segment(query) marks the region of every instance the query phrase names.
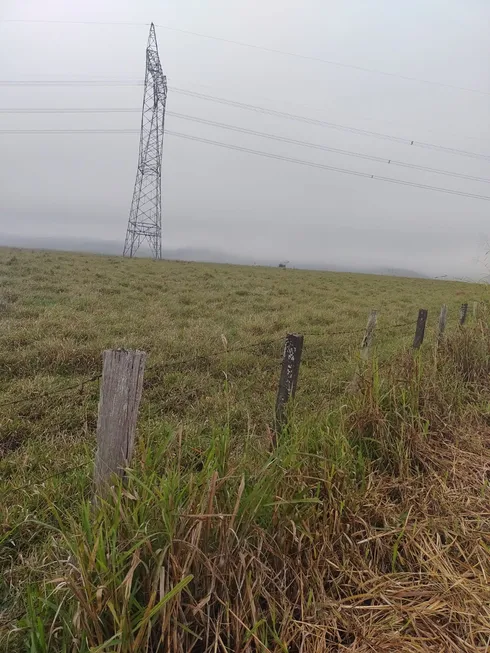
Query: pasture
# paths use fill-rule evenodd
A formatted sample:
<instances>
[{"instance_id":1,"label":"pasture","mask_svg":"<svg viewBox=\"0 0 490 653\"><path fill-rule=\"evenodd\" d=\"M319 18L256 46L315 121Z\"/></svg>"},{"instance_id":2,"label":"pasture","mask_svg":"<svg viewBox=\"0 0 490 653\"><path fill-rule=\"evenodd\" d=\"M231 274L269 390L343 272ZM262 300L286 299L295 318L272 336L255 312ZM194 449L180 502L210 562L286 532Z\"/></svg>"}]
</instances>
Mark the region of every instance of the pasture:
<instances>
[{"instance_id":1,"label":"pasture","mask_svg":"<svg viewBox=\"0 0 490 653\"><path fill-rule=\"evenodd\" d=\"M126 259L91 255L0 249L0 496L0 651L152 652L295 651L484 651L490 646L490 524L488 479L490 341L486 303L460 328L457 321L461 302L487 301L487 287L468 283L286 269ZM111 348L141 349L148 352L135 458L127 478L100 507L92 504L92 482L101 352ZM274 435L274 405L285 333L305 334L298 390L285 432ZM348 388L359 362L359 347L371 308L380 311L371 361L362 367L360 387L354 394ZM420 353L410 352L419 307L430 311L425 340ZM437 352L434 345L440 305L448 304L447 338Z\"/></svg>"}]
</instances>

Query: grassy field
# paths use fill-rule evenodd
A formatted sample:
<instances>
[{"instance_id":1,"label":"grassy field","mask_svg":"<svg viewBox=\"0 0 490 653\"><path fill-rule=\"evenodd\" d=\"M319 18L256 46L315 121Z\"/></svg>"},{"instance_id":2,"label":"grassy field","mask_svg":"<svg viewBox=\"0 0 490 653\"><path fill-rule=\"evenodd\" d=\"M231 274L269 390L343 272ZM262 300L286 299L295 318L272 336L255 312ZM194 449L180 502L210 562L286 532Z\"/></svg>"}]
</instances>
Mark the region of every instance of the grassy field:
<instances>
[{"instance_id":1,"label":"grassy field","mask_svg":"<svg viewBox=\"0 0 490 653\"><path fill-rule=\"evenodd\" d=\"M484 304L461 331L456 324L461 302L487 301L487 287L464 283L251 267L137 260L47 252L0 250L0 404L0 651L132 652L137 651L302 651L490 651L489 383L490 343ZM108 501L96 510L91 504L98 382L88 380L100 373L103 348L141 348L148 353L136 456L125 487L116 486ZM284 336L288 330L306 334L298 391L289 426L273 448L273 409ZM358 393L346 392L358 363L358 349L370 309L380 310L373 360L362 372ZM419 356L409 353L419 307L430 310L426 340ZM447 341L436 355L433 346L438 315L442 303L449 305Z\"/></svg>"}]
</instances>

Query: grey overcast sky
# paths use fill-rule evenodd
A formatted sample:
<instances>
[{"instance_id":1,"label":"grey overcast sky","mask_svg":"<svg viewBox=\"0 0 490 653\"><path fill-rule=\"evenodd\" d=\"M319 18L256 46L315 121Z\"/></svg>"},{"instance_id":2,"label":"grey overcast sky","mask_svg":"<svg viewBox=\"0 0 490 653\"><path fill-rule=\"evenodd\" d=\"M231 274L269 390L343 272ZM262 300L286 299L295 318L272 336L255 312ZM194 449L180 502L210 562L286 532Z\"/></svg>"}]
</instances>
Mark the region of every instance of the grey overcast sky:
<instances>
[{"instance_id":1,"label":"grey overcast sky","mask_svg":"<svg viewBox=\"0 0 490 653\"><path fill-rule=\"evenodd\" d=\"M490 4L487 0L350 0L344 3L332 0L84 0L0 0L0 80L143 79L148 26L5 22L10 20L156 22L161 60L169 82L168 110L332 147L490 179L490 59L489 54ZM435 275L467 275L475 278L485 271L485 244L490 234L490 202L351 176L167 136L164 143L163 218L164 248L208 248L259 259L409 268ZM124 240L138 153L138 134L26 135L4 133L0 135L0 234ZM490 197L490 184L373 162L228 131L167 116L167 129L318 163L472 193ZM142 87L42 87L0 85L0 108L140 107ZM172 92L172 86L391 135L489 155L488 160L459 156L244 110ZM139 128L139 113L38 115L0 114L0 130L59 128ZM180 29L390 73L386 75L241 46L175 31ZM481 92L462 91L443 85L463 87ZM409 81L402 76L437 82Z\"/></svg>"}]
</instances>

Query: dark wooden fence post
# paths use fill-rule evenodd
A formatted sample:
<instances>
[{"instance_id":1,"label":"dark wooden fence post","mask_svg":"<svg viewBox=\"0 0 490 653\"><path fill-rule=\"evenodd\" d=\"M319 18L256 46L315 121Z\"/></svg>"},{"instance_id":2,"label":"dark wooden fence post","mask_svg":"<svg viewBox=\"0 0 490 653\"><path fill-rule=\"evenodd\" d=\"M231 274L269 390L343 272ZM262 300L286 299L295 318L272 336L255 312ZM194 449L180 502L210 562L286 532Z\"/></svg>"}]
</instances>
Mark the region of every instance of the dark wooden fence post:
<instances>
[{"instance_id":1,"label":"dark wooden fence post","mask_svg":"<svg viewBox=\"0 0 490 653\"><path fill-rule=\"evenodd\" d=\"M441 343L443 339L446 326L447 318L447 305L443 304L441 308L438 325L437 344Z\"/></svg>"},{"instance_id":2,"label":"dark wooden fence post","mask_svg":"<svg viewBox=\"0 0 490 653\"><path fill-rule=\"evenodd\" d=\"M107 350L103 352L103 368L100 392L97 431L97 449L95 465L95 490L97 495L102 495L107 488L113 473L122 476L132 457L138 412L142 391L146 353L141 351Z\"/></svg>"},{"instance_id":3,"label":"dark wooden fence post","mask_svg":"<svg viewBox=\"0 0 490 653\"><path fill-rule=\"evenodd\" d=\"M297 384L304 338L299 334L287 334L285 344L281 371L275 409L276 426L279 431L285 424L286 420L286 414L285 410L287 402L295 395Z\"/></svg>"},{"instance_id":4,"label":"dark wooden fence post","mask_svg":"<svg viewBox=\"0 0 490 653\"><path fill-rule=\"evenodd\" d=\"M420 309L419 312L417 321L415 334L413 344L413 349L418 350L421 346L424 339L425 329L428 312L426 309Z\"/></svg>"},{"instance_id":5,"label":"dark wooden fence post","mask_svg":"<svg viewBox=\"0 0 490 653\"><path fill-rule=\"evenodd\" d=\"M468 309L468 303L464 303L461 305L460 312L460 318L459 322L461 326L464 324L466 320Z\"/></svg>"},{"instance_id":6,"label":"dark wooden fence post","mask_svg":"<svg viewBox=\"0 0 490 653\"><path fill-rule=\"evenodd\" d=\"M370 348L372 343L373 338L377 322L377 310L372 310L369 316L365 333L361 343L360 355L362 360L368 360Z\"/></svg>"}]
</instances>

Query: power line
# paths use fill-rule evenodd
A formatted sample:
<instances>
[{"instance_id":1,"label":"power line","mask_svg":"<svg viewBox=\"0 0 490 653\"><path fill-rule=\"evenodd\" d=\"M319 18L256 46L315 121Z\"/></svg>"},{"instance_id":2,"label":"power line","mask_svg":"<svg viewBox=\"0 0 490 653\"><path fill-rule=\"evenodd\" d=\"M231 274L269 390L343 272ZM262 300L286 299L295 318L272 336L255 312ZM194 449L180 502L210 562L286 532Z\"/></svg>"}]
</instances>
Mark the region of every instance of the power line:
<instances>
[{"instance_id":1,"label":"power line","mask_svg":"<svg viewBox=\"0 0 490 653\"><path fill-rule=\"evenodd\" d=\"M136 129L108 129L104 128L98 129L92 129L86 128L88 129L10 129L0 130L0 134L87 134L130 134L141 133Z\"/></svg>"},{"instance_id":2,"label":"power line","mask_svg":"<svg viewBox=\"0 0 490 653\"><path fill-rule=\"evenodd\" d=\"M64 86L70 87L75 86L143 86L144 82L140 80L111 80L106 80L4 80L0 81L0 85L5 86Z\"/></svg>"},{"instance_id":3,"label":"power line","mask_svg":"<svg viewBox=\"0 0 490 653\"><path fill-rule=\"evenodd\" d=\"M10 129L0 130L0 134L131 134L140 133L140 131L135 129L108 129L102 128L100 129ZM165 134L168 132L165 129Z\"/></svg>"},{"instance_id":4,"label":"power line","mask_svg":"<svg viewBox=\"0 0 490 653\"><path fill-rule=\"evenodd\" d=\"M430 80L388 72L357 65L306 55L295 53L289 51L250 44L243 42L217 37L182 29L169 27L162 25L156 25L160 28L214 40L263 51L316 62L378 75L397 78L407 81L411 81L441 87L483 95L490 95L490 91L485 91L480 89L476 89Z\"/></svg>"},{"instance_id":5,"label":"power line","mask_svg":"<svg viewBox=\"0 0 490 653\"><path fill-rule=\"evenodd\" d=\"M389 72L358 65L297 53L276 48L267 47L226 38L160 24L155 24L158 28L180 33L255 50L299 59L353 70L360 72L401 79L407 81L415 82L438 87L484 95L490 95L490 91L461 86L453 84ZM81 25L133 26L149 26L150 23L99 21L73 21L51 20L8 19L0 21L0 23L68 24Z\"/></svg>"},{"instance_id":6,"label":"power line","mask_svg":"<svg viewBox=\"0 0 490 653\"><path fill-rule=\"evenodd\" d=\"M125 108L121 107L115 108L105 108L100 108L0 108L0 114L79 114L87 113L89 114L96 113L137 113L141 112L141 108ZM166 112L168 116L170 112Z\"/></svg>"},{"instance_id":7,"label":"power line","mask_svg":"<svg viewBox=\"0 0 490 653\"><path fill-rule=\"evenodd\" d=\"M151 23L127 21L98 21L76 20L61 20L39 19L1 19L0 23L21 23L44 24L64 24L83 25L128 26L139 26L150 27ZM164 26L154 24L155 26L162 27Z\"/></svg>"},{"instance_id":8,"label":"power line","mask_svg":"<svg viewBox=\"0 0 490 653\"><path fill-rule=\"evenodd\" d=\"M167 111L166 115L210 126L246 134L308 148L315 149L391 165L423 171L436 174L485 183L490 183L490 179L411 163L361 153L285 137L249 129L225 123L213 121L172 111ZM0 109L0 113L27 114L35 113L44 114L75 114L98 113L128 113L139 112L139 109L111 108L94 109L90 108L70 108L64 109L47 108L43 109ZM135 129L129 132L134 133Z\"/></svg>"},{"instance_id":9,"label":"power line","mask_svg":"<svg viewBox=\"0 0 490 653\"><path fill-rule=\"evenodd\" d=\"M378 138L402 144L429 149L442 151L451 154L464 156L472 158L481 158L486 160L490 160L490 155L485 155L480 153L448 147L426 142L418 141L377 132L312 118L268 108L236 101L225 98L209 95L175 87L172 87L172 91L207 101L211 101L238 108L298 121L317 126L325 127L356 134Z\"/></svg>"},{"instance_id":10,"label":"power line","mask_svg":"<svg viewBox=\"0 0 490 653\"><path fill-rule=\"evenodd\" d=\"M261 151L234 145L227 144L222 142L203 138L166 130L166 134L212 145L278 160L286 161L297 164L351 175L361 177L428 190L481 200L490 201L490 196L482 195L461 191L428 185L415 182L377 175L335 167L294 158Z\"/></svg>"},{"instance_id":11,"label":"power line","mask_svg":"<svg viewBox=\"0 0 490 653\"><path fill-rule=\"evenodd\" d=\"M397 143L442 152L449 154L490 161L490 155L440 145L408 138L400 137L378 132L299 115L256 105L236 101L221 97L210 95L176 87L170 87L171 91L206 101L210 101L237 108L301 122L312 125L343 131L354 134L386 140ZM97 87L142 86L141 81L96 80L0 80L0 86L29 86L40 87L44 86L67 87L93 86Z\"/></svg>"},{"instance_id":12,"label":"power line","mask_svg":"<svg viewBox=\"0 0 490 653\"><path fill-rule=\"evenodd\" d=\"M280 136L219 122L209 120L175 112L168 112L168 114L178 118L228 130L295 145L334 153L391 165L420 170L437 174L487 183L490 183L490 179L461 173L457 173L441 169L380 157L323 145Z\"/></svg>"},{"instance_id":13,"label":"power line","mask_svg":"<svg viewBox=\"0 0 490 653\"><path fill-rule=\"evenodd\" d=\"M358 116L360 119L373 122L381 122L387 125L395 125L400 128L401 127L407 127L397 121L389 120L382 118L378 119L371 116ZM321 108L306 104L301 104L281 99L281 104L285 104L303 109L316 111L320 110L324 110L324 107ZM450 136L456 136L474 141L482 142L482 138L486 138L488 137L479 135L479 136L450 132L445 132ZM209 88L218 88L215 86L207 84L197 83L197 86ZM98 76L98 81L110 80L110 77L104 76ZM136 80L132 80L128 78L130 85L137 85L140 83ZM76 81L83 81L83 78L87 78L87 75L79 75L74 76L80 79ZM261 96L261 100L274 101L271 97L265 96ZM433 130L425 126L425 131L432 132ZM63 76L58 74L53 74L52 77L58 77ZM43 75L34 75L34 77L43 77ZM136 111L136 109L127 110L128 112ZM122 112L125 112L126 110L118 109ZM10 112L6 108L5 113ZM33 73L29 76L33 78ZM28 74L24 76L29 78ZM137 109L138 113L141 109Z\"/></svg>"},{"instance_id":14,"label":"power line","mask_svg":"<svg viewBox=\"0 0 490 653\"><path fill-rule=\"evenodd\" d=\"M396 184L470 198L490 201L490 196L476 194L399 179L336 167L303 160L230 144L177 132L166 130L166 135L182 138L246 153L314 168L328 170L340 173ZM45 130L0 130L0 134L72 134L130 134L137 133L137 130L123 129L64 129L47 129Z\"/></svg>"}]
</instances>

